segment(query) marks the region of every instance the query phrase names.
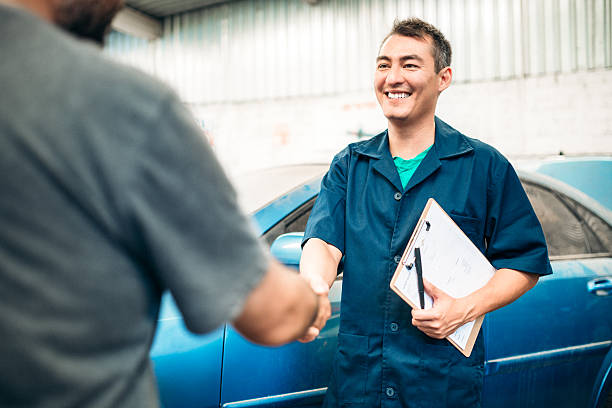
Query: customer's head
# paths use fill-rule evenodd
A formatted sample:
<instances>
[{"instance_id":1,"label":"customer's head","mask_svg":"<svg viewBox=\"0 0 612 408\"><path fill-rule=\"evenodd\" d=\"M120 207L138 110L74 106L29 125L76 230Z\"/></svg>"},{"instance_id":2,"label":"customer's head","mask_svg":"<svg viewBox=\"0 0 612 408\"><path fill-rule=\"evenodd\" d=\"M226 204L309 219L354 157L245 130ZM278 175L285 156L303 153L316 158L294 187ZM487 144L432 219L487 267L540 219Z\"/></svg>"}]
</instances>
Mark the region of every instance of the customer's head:
<instances>
[{"instance_id":1,"label":"customer's head","mask_svg":"<svg viewBox=\"0 0 612 408\"><path fill-rule=\"evenodd\" d=\"M123 5L123 0L51 0L54 5L54 22L66 30L79 37L90 39L100 44L104 42L104 37L107 32L114 17Z\"/></svg>"},{"instance_id":2,"label":"customer's head","mask_svg":"<svg viewBox=\"0 0 612 408\"><path fill-rule=\"evenodd\" d=\"M92 40L102 45L105 36L115 15L123 7L123 0L5 0L8 4L15 3L27 9L45 19L56 24L62 28L76 36Z\"/></svg>"}]
</instances>

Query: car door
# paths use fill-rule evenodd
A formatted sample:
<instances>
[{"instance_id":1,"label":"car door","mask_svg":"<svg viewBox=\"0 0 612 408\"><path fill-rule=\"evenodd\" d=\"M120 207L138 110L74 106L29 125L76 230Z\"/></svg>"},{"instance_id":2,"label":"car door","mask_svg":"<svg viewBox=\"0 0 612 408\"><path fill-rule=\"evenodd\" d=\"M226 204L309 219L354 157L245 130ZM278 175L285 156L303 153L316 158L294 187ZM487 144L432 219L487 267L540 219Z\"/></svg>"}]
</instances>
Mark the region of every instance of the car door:
<instances>
[{"instance_id":1,"label":"car door","mask_svg":"<svg viewBox=\"0 0 612 408\"><path fill-rule=\"evenodd\" d=\"M165 293L162 298L157 330L150 353L158 385L162 407L201 408L211 408L219 406L224 325L205 335L198 335L190 332L186 327L181 314L173 298L169 293Z\"/></svg>"},{"instance_id":2,"label":"car door","mask_svg":"<svg viewBox=\"0 0 612 408\"><path fill-rule=\"evenodd\" d=\"M542 225L546 237L554 273L541 279L532 290L512 304L488 315L483 328L486 345L485 381L483 399L484 407L584 407L588 405L596 378L603 360L612 343L612 297L602 293L598 295L589 291L591 284L598 279L612 275L612 260L610 256L612 233L609 225L586 208L568 197L544 186L523 182L525 189Z\"/></svg>"},{"instance_id":3,"label":"car door","mask_svg":"<svg viewBox=\"0 0 612 408\"><path fill-rule=\"evenodd\" d=\"M224 346L221 393L222 407L317 407L321 405L330 376L333 353L336 347L339 318L339 305L341 288L339 279L330 290L330 299L332 303L332 316L321 333L314 341L304 344L295 342L282 347L265 347L254 344L246 340L229 325L226 330ZM312 198L285 217L262 236L270 245L282 234L294 232L303 232L314 202ZM288 265L297 269L299 260L299 255L292 258ZM299 245L301 234L292 240Z\"/></svg>"}]
</instances>

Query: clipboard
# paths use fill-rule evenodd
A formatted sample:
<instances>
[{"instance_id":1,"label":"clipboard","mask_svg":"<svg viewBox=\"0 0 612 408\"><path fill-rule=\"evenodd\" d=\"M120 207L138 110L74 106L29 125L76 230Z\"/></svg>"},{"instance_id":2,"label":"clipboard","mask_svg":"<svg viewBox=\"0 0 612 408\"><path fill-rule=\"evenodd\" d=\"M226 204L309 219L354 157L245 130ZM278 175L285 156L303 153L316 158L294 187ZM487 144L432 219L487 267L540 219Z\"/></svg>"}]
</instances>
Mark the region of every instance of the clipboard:
<instances>
[{"instance_id":1,"label":"clipboard","mask_svg":"<svg viewBox=\"0 0 612 408\"><path fill-rule=\"evenodd\" d=\"M430 197L418 221L392 279L390 285L391 289L413 308L420 308L416 271L414 264L414 248L420 247L423 277L454 298L466 296L484 286L494 274L496 270L479 250L434 199ZM446 338L465 356L469 357L484 319L484 315L463 325ZM425 309L431 308L433 303L432 298L425 293Z\"/></svg>"}]
</instances>

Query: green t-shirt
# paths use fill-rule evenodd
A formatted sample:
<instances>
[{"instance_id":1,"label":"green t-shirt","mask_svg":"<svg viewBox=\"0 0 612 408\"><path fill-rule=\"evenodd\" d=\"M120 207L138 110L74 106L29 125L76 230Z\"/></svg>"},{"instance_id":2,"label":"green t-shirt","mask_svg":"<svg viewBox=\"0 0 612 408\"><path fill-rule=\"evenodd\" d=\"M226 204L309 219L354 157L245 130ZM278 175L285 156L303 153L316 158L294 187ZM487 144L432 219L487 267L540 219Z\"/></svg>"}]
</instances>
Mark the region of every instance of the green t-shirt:
<instances>
[{"instance_id":1,"label":"green t-shirt","mask_svg":"<svg viewBox=\"0 0 612 408\"><path fill-rule=\"evenodd\" d=\"M406 160L400 157L394 157L393 159L399 174L401 182L403 188L405 188L409 181L412 176L425 156L432 146L430 146L412 159Z\"/></svg>"}]
</instances>

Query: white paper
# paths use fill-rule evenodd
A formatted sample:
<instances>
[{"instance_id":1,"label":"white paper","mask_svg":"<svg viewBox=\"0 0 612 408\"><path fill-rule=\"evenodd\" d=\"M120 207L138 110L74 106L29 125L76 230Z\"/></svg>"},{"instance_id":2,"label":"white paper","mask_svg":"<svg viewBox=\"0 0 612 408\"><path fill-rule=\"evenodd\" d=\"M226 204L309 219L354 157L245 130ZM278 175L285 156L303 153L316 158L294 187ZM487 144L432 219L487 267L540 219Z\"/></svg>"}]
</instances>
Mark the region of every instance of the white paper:
<instances>
[{"instance_id":1,"label":"white paper","mask_svg":"<svg viewBox=\"0 0 612 408\"><path fill-rule=\"evenodd\" d=\"M420 247L423 277L451 296L457 298L466 296L484 286L495 273L495 269L478 249L464 234L436 202L432 200L427 216L417 227L417 234L409 249L408 255L395 283L396 288L416 305L420 305L414 258L414 247ZM461 349L465 349L474 323L473 321L460 327L456 332L449 336ZM425 309L431 308L433 304L431 297L425 294ZM426 221L430 223L430 229L426 231Z\"/></svg>"}]
</instances>

